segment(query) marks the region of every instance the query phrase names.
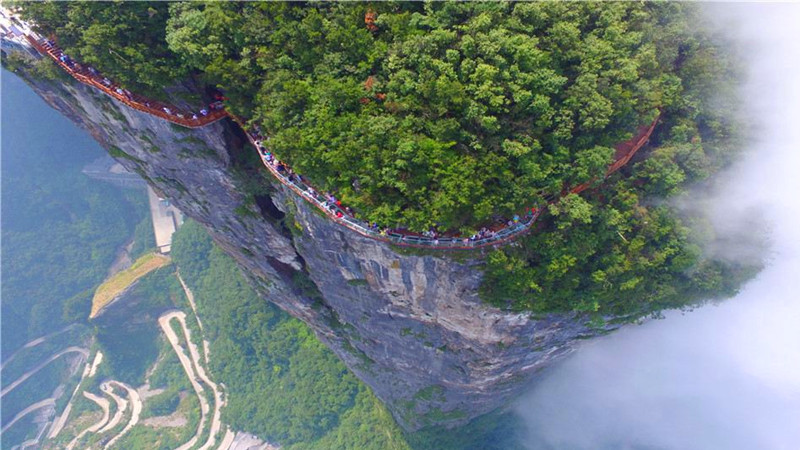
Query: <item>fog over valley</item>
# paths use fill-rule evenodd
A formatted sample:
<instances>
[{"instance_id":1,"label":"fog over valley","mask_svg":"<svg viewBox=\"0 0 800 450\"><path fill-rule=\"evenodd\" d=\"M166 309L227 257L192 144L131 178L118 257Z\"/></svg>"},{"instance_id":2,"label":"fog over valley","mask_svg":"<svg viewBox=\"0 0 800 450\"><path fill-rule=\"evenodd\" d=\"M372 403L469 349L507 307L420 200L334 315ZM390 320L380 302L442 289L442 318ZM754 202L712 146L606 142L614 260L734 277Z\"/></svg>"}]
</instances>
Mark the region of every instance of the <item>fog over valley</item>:
<instances>
[{"instance_id":1,"label":"fog over valley","mask_svg":"<svg viewBox=\"0 0 800 450\"><path fill-rule=\"evenodd\" d=\"M518 403L517 412L524 418L528 428L525 443L529 448L732 449L796 449L800 443L800 222L800 82L796 76L800 71L800 4L715 4L705 7L711 22L743 48L746 76L743 88L747 121L752 125L745 154L710 194L715 227L728 247L707 249L737 257L749 256L736 245L744 235L768 232L770 252L766 268L734 298L687 313L666 313L666 319L631 327L587 344L565 363L552 370Z\"/></svg>"}]
</instances>

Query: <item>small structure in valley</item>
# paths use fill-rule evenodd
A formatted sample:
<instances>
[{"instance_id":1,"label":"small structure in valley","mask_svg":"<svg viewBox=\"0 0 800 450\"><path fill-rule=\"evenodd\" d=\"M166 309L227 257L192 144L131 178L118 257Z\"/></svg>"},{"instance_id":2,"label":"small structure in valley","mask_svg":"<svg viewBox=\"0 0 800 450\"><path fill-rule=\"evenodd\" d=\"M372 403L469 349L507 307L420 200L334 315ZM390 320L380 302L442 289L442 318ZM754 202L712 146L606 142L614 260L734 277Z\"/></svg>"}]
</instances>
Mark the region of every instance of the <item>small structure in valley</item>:
<instances>
[{"instance_id":1,"label":"small structure in valley","mask_svg":"<svg viewBox=\"0 0 800 450\"><path fill-rule=\"evenodd\" d=\"M183 224L184 218L182 212L167 200L158 196L152 188L148 186L147 190L156 243L159 252L163 254L168 254L171 249L171 242L173 233Z\"/></svg>"}]
</instances>

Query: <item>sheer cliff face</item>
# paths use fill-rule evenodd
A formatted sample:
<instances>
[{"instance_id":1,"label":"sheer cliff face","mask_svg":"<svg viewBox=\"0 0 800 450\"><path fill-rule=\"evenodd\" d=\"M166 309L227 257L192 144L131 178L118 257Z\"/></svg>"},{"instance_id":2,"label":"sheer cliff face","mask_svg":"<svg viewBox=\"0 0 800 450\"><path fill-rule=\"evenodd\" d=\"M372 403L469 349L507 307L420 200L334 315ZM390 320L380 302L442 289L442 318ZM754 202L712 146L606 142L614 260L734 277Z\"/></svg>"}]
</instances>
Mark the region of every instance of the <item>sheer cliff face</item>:
<instances>
[{"instance_id":1,"label":"sheer cliff face","mask_svg":"<svg viewBox=\"0 0 800 450\"><path fill-rule=\"evenodd\" d=\"M456 254L436 253L424 255L401 251L359 236L334 223L277 183L269 199L261 196L256 203L247 202L231 164L231 155L243 150L241 136L232 124L224 121L196 130L185 129L126 107L100 93L74 82L66 85L30 80L37 92L52 105L87 130L126 167L137 172L189 216L205 225L220 245L237 260L265 300L271 301L306 323L386 403L400 423L410 430L429 425L456 425L506 404L532 380L537 372L571 351L577 340L594 334L578 316L550 315L534 319L524 314L510 314L482 304L476 292L481 280L481 261Z\"/></svg>"}]
</instances>

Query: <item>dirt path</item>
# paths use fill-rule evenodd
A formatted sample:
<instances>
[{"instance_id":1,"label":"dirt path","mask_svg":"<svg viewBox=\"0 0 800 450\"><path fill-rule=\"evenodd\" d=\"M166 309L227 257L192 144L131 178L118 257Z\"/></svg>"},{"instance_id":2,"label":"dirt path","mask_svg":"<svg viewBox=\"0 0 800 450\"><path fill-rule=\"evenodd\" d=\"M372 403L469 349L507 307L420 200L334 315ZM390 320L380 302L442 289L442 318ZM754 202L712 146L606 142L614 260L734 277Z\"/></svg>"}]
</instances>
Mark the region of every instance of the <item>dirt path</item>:
<instances>
[{"instance_id":1,"label":"dirt path","mask_svg":"<svg viewBox=\"0 0 800 450\"><path fill-rule=\"evenodd\" d=\"M188 331L185 326L185 313L174 311L161 316L158 321L180 361L189 380L198 397L201 407L201 418L198 424L197 432L191 439L176 450L187 450L193 447L197 442L205 424L210 408L206 398L203 394L204 391L202 385L198 382L192 362L181 347L179 339L170 324L171 319L178 318L184 330L184 335ZM187 336L187 343L189 341Z\"/></svg>"},{"instance_id":2,"label":"dirt path","mask_svg":"<svg viewBox=\"0 0 800 450\"><path fill-rule=\"evenodd\" d=\"M232 445L236 435L229 427L221 441L220 445L217 450L226 450L230 449L231 445Z\"/></svg>"},{"instance_id":3,"label":"dirt path","mask_svg":"<svg viewBox=\"0 0 800 450\"><path fill-rule=\"evenodd\" d=\"M55 398L49 398L33 404L24 409L14 416L14 418L1 429L0 432L4 432L18 421L27 415L36 410L47 407L54 407L55 403Z\"/></svg>"},{"instance_id":4,"label":"dirt path","mask_svg":"<svg viewBox=\"0 0 800 450\"><path fill-rule=\"evenodd\" d=\"M89 377L94 377L97 369L102 361L103 359L103 353L100 351L98 351L95 356L94 360L91 366L90 370L88 374Z\"/></svg>"},{"instance_id":5,"label":"dirt path","mask_svg":"<svg viewBox=\"0 0 800 450\"><path fill-rule=\"evenodd\" d=\"M196 319L198 323L199 329L203 330L202 324L197 314L197 310L196 305L194 298L193 293L183 279L180 274L180 272L176 271L176 276L180 283L189 302Z\"/></svg>"},{"instance_id":6,"label":"dirt path","mask_svg":"<svg viewBox=\"0 0 800 450\"><path fill-rule=\"evenodd\" d=\"M53 355L49 358L24 374L5 388L0 393L0 397L4 396L26 380L53 361L66 354L73 353L81 353L84 357L88 359L89 353L88 349L77 347L69 347Z\"/></svg>"},{"instance_id":7,"label":"dirt path","mask_svg":"<svg viewBox=\"0 0 800 450\"><path fill-rule=\"evenodd\" d=\"M127 384L117 381L109 381L108 384L114 384L127 391L132 407L132 412L130 420L123 429L106 444L104 448L107 449L111 447L117 441L134 427L139 421L140 415L143 408L143 404L137 391Z\"/></svg>"},{"instance_id":8,"label":"dirt path","mask_svg":"<svg viewBox=\"0 0 800 450\"><path fill-rule=\"evenodd\" d=\"M75 446L85 434L97 432L109 420L110 412L110 404L107 398L98 396L84 390L82 393L84 397L96 403L103 411L103 416L99 421L83 430L70 442L66 448L68 450L72 450Z\"/></svg>"}]
</instances>

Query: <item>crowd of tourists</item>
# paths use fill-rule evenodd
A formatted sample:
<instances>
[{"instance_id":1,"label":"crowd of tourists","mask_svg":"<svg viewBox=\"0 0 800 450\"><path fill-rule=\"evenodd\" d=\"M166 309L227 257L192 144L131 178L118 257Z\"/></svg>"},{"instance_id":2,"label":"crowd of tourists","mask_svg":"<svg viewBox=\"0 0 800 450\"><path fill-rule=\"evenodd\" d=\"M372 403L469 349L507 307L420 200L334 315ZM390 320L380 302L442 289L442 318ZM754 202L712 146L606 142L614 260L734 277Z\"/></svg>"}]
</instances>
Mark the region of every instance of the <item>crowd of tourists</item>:
<instances>
[{"instance_id":1,"label":"crowd of tourists","mask_svg":"<svg viewBox=\"0 0 800 450\"><path fill-rule=\"evenodd\" d=\"M500 232L505 228L515 227L521 224L526 225L536 216L537 208L531 208L525 215L524 220L518 215L514 215L511 220L497 222L495 229L484 227L474 234L468 237L449 236L439 231L437 225L419 233L414 233L404 229L395 229L382 226L375 222L363 222L356 219L356 213L351 207L344 205L332 192L326 192L320 196L317 190L308 183L307 179L279 160L275 156L265 145L266 140L260 135L260 130L256 127L249 134L265 163L274 169L277 174L295 186L306 196L322 207L338 219L351 218L349 222L358 224L361 228L379 236L393 236L405 239L427 240L435 244L441 239L452 241L457 240L467 244L497 237Z\"/></svg>"},{"instance_id":2,"label":"crowd of tourists","mask_svg":"<svg viewBox=\"0 0 800 450\"><path fill-rule=\"evenodd\" d=\"M114 83L107 77L102 75L93 67L86 65L81 65L60 49L53 41L45 39L39 42L48 54L52 55L72 72L94 81L98 86L111 93L116 94L117 98L123 98L130 103L139 105L140 108L162 112L166 115L191 123L192 121L200 123L202 117L206 117L216 111L224 111L223 97L219 94L208 106L201 109L196 113L177 110L174 106L163 104L136 96L128 90Z\"/></svg>"},{"instance_id":3,"label":"crowd of tourists","mask_svg":"<svg viewBox=\"0 0 800 450\"><path fill-rule=\"evenodd\" d=\"M382 226L375 222L364 222L356 219L356 212L348 206L344 205L333 193L327 192L321 195L308 183L306 179L286 164L278 159L264 145L265 140L262 136L259 128L255 126L248 134L255 144L265 163L274 169L274 173L299 189L301 193L322 207L339 220L346 219L350 223L373 234L385 237L389 236L404 240L427 241L435 245L441 241L460 242L465 245L476 244L480 241L497 237L506 229L517 228L520 224L528 226L535 217L537 211L534 207L526 214L524 222L517 214L507 221L499 221L494 228L484 227L470 237L461 237L440 232L436 226L417 233L404 229L396 229ZM49 39L41 43L45 49L71 70L93 80L115 94L152 111L162 111L165 115L187 120L197 121L217 111L223 111L225 97L219 92L214 93L214 101L196 113L187 113L175 110L173 106L139 98L126 89L114 83L90 66L81 66L62 51Z\"/></svg>"}]
</instances>

